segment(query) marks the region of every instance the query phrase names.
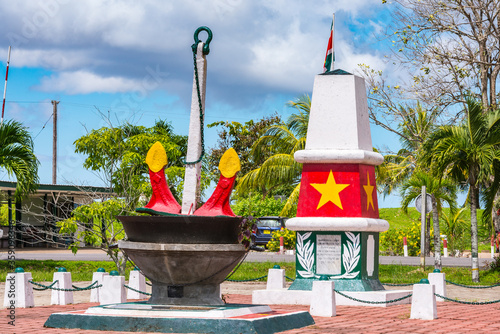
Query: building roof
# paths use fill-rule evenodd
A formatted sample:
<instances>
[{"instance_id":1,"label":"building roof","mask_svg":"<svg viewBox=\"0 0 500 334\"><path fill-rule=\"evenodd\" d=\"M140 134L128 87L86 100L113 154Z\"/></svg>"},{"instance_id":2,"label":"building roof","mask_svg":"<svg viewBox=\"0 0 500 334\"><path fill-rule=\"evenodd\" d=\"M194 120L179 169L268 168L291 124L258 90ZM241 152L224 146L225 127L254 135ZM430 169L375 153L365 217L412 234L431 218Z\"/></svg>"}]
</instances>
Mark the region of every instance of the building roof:
<instances>
[{"instance_id":1,"label":"building roof","mask_svg":"<svg viewBox=\"0 0 500 334\"><path fill-rule=\"evenodd\" d=\"M67 185L55 184L57 185L49 184L39 184L36 193L32 195L37 196L54 193L55 192L59 193L63 193L69 196L79 196L86 194L91 193L97 196L102 195L111 196L109 195L114 195L112 189L105 187L85 186ZM9 181L0 181L0 191L15 191L17 183Z\"/></svg>"}]
</instances>

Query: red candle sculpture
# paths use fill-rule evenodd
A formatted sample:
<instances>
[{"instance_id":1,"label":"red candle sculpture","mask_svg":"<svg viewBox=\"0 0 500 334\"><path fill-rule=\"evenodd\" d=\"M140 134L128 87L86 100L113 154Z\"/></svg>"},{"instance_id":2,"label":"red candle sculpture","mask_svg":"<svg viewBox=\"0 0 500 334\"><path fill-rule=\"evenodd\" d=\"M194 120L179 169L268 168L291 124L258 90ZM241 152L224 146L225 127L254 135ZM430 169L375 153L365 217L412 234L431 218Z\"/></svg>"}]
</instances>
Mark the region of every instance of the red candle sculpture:
<instances>
[{"instance_id":1,"label":"red candle sculpture","mask_svg":"<svg viewBox=\"0 0 500 334\"><path fill-rule=\"evenodd\" d=\"M205 216L235 216L229 204L230 202L230 195L233 188L237 173L241 170L240 160L236 152L233 148L229 148L223 155L219 163L219 169L221 173L220 179L214 192L204 205L194 212L194 215Z\"/></svg>"},{"instance_id":2,"label":"red candle sculpture","mask_svg":"<svg viewBox=\"0 0 500 334\"><path fill-rule=\"evenodd\" d=\"M179 214L181 210L181 207L172 194L167 183L164 170L167 163L167 156L164 148L160 142L156 142L149 150L147 154L146 161L149 168L150 181L152 186L152 196L148 204L143 208L139 208L135 211L156 214Z\"/></svg>"}]
</instances>

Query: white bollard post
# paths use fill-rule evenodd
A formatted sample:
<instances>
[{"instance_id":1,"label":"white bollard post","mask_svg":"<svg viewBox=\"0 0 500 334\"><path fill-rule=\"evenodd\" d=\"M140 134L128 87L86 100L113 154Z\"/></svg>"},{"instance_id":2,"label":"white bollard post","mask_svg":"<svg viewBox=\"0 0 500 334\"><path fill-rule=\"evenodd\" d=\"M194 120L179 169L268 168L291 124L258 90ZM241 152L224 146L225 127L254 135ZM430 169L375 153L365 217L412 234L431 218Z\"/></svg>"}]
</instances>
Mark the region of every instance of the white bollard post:
<instances>
[{"instance_id":1,"label":"white bollard post","mask_svg":"<svg viewBox=\"0 0 500 334\"><path fill-rule=\"evenodd\" d=\"M33 289L32 284L28 282L32 279L31 273L27 272L25 273L22 268L16 268L15 273L8 273L6 277L5 291L4 298L4 307L15 312L15 308L27 308L34 307L34 300Z\"/></svg>"},{"instance_id":2,"label":"white bollard post","mask_svg":"<svg viewBox=\"0 0 500 334\"><path fill-rule=\"evenodd\" d=\"M445 273L441 273L439 269L435 269L433 273L429 273L428 275L428 279L430 284L435 286L435 293L440 295L446 297L446 288ZM436 301L441 302L446 301L442 298L436 296Z\"/></svg>"},{"instance_id":3,"label":"white bollard post","mask_svg":"<svg viewBox=\"0 0 500 334\"><path fill-rule=\"evenodd\" d=\"M285 269L280 269L279 265L275 265L274 268L268 270L267 286L266 287L267 290L272 290L283 289L286 287L285 276Z\"/></svg>"},{"instance_id":4,"label":"white bollard post","mask_svg":"<svg viewBox=\"0 0 500 334\"><path fill-rule=\"evenodd\" d=\"M419 284L414 284L412 298L410 319L432 320L437 319L437 309L435 291L435 286L430 284L427 279L422 279Z\"/></svg>"},{"instance_id":5,"label":"white bollard post","mask_svg":"<svg viewBox=\"0 0 500 334\"><path fill-rule=\"evenodd\" d=\"M58 283L54 284L53 288L64 289L73 289L72 285L71 272L66 272L65 268L62 267L58 269L58 272L55 272L53 276L53 282L58 281ZM56 290L52 289L51 294L51 305L62 305L73 304L73 291L68 291Z\"/></svg>"},{"instance_id":6,"label":"white bollard post","mask_svg":"<svg viewBox=\"0 0 500 334\"><path fill-rule=\"evenodd\" d=\"M443 239L443 247L444 257L448 257L447 239Z\"/></svg>"},{"instance_id":7,"label":"white bollard post","mask_svg":"<svg viewBox=\"0 0 500 334\"><path fill-rule=\"evenodd\" d=\"M130 271L129 282L128 286L136 290L146 292L146 283L145 276L137 269L133 269L135 270ZM149 297L148 295L141 293L135 291L130 289L127 289L127 299L144 299Z\"/></svg>"},{"instance_id":8,"label":"white bollard post","mask_svg":"<svg viewBox=\"0 0 500 334\"><path fill-rule=\"evenodd\" d=\"M334 281L328 280L321 280L321 277L319 281L313 281L312 293L311 298L310 312L309 312L312 316L331 317L336 316L336 307L334 285Z\"/></svg>"},{"instance_id":9,"label":"white bollard post","mask_svg":"<svg viewBox=\"0 0 500 334\"><path fill-rule=\"evenodd\" d=\"M96 285L102 285L103 283L103 278L109 274L107 273L106 273L104 268L99 268L98 267L97 272L93 272L92 283L96 281L97 281ZM102 293L102 287L98 288L95 288L91 289L90 302L99 302L100 300L100 296Z\"/></svg>"},{"instance_id":10,"label":"white bollard post","mask_svg":"<svg viewBox=\"0 0 500 334\"><path fill-rule=\"evenodd\" d=\"M404 249L404 257L408 257L408 253L407 238L405 237L403 237Z\"/></svg>"},{"instance_id":11,"label":"white bollard post","mask_svg":"<svg viewBox=\"0 0 500 334\"><path fill-rule=\"evenodd\" d=\"M126 302L126 288L124 287L125 281L125 276L118 276L118 271L111 271L110 274L103 277L103 282L102 291L100 295L100 305L120 303Z\"/></svg>"}]
</instances>

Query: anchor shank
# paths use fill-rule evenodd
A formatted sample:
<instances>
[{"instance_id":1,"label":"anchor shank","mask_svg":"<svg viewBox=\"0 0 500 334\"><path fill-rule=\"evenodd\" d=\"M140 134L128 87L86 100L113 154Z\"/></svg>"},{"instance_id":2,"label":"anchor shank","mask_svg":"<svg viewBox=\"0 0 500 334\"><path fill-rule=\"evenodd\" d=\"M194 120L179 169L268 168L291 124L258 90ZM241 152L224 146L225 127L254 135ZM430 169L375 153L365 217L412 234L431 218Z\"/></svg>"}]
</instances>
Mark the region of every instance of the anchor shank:
<instances>
[{"instance_id":1,"label":"anchor shank","mask_svg":"<svg viewBox=\"0 0 500 334\"><path fill-rule=\"evenodd\" d=\"M193 82L192 101L191 106L190 121L186 161L195 161L199 159L202 151L202 141L199 104L197 89L196 78L194 74ZM182 214L191 214L196 210L196 206L200 194L201 162L197 162L199 163L186 165L182 203ZM206 58L203 52L203 47L204 43L198 43L197 50L196 61L198 72L198 79L201 98L202 113L204 118L205 99L206 87L206 75L207 71L206 62Z\"/></svg>"}]
</instances>

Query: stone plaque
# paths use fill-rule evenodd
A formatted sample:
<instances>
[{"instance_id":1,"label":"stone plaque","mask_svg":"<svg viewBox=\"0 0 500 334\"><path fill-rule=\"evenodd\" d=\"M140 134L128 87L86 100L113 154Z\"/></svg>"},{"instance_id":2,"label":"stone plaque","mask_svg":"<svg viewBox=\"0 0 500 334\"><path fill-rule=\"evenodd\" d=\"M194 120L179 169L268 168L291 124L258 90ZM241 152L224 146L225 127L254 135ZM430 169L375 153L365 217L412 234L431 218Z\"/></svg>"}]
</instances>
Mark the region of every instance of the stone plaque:
<instances>
[{"instance_id":1,"label":"stone plaque","mask_svg":"<svg viewBox=\"0 0 500 334\"><path fill-rule=\"evenodd\" d=\"M316 235L316 273L320 275L341 275L341 235Z\"/></svg>"}]
</instances>

